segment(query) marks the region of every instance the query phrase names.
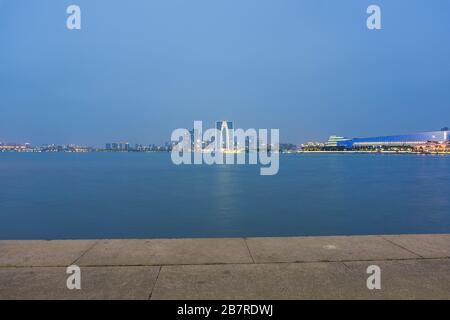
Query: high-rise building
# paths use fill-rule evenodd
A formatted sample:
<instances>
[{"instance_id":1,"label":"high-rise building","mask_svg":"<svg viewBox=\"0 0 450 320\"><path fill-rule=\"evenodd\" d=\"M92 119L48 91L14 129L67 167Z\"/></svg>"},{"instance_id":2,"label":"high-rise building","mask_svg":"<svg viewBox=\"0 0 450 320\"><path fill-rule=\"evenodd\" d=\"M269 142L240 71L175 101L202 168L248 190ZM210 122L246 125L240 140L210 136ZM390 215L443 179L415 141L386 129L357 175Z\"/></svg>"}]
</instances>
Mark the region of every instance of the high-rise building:
<instances>
[{"instance_id":1,"label":"high-rise building","mask_svg":"<svg viewBox=\"0 0 450 320\"><path fill-rule=\"evenodd\" d=\"M229 150L234 149L234 129L233 122L231 121L227 121L224 120L220 121L216 121L216 129L220 131L220 135L218 139L218 145L219 149Z\"/></svg>"}]
</instances>

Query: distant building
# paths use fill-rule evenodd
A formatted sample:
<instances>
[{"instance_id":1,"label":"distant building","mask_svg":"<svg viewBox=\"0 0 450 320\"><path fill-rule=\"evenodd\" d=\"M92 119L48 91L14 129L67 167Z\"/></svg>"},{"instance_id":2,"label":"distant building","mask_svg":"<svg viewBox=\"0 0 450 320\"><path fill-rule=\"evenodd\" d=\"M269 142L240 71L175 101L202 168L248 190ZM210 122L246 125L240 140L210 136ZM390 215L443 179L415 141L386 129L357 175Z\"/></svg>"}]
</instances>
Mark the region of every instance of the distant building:
<instances>
[{"instance_id":1,"label":"distant building","mask_svg":"<svg viewBox=\"0 0 450 320\"><path fill-rule=\"evenodd\" d=\"M18 152L25 151L29 148L29 144L28 146L23 144L11 144L9 143L3 144L4 143L0 144L0 152L7 151L16 151Z\"/></svg>"},{"instance_id":2,"label":"distant building","mask_svg":"<svg viewBox=\"0 0 450 320\"><path fill-rule=\"evenodd\" d=\"M222 120L220 121L216 121L216 129L220 131L220 134L218 144L219 149L223 149L228 150L233 149L234 145L234 129L233 122L231 121L226 121Z\"/></svg>"},{"instance_id":3,"label":"distant building","mask_svg":"<svg viewBox=\"0 0 450 320\"><path fill-rule=\"evenodd\" d=\"M450 153L450 141L445 141L447 142L428 142L424 144L414 146L413 149L414 152L423 153Z\"/></svg>"},{"instance_id":4,"label":"distant building","mask_svg":"<svg viewBox=\"0 0 450 320\"><path fill-rule=\"evenodd\" d=\"M304 144L302 144L299 146L303 148L314 147L325 147L325 144L320 142L314 141L310 141Z\"/></svg>"},{"instance_id":5,"label":"distant building","mask_svg":"<svg viewBox=\"0 0 450 320\"><path fill-rule=\"evenodd\" d=\"M326 147L337 147L341 144L345 143L351 140L350 138L343 137L339 136L331 135L328 140L325 144Z\"/></svg>"},{"instance_id":6,"label":"distant building","mask_svg":"<svg viewBox=\"0 0 450 320\"><path fill-rule=\"evenodd\" d=\"M424 144L428 142L437 142L441 143L449 141L448 129L445 131L441 131L425 132L409 134L362 138L347 138L335 136L331 136L327 142L327 146L341 147L346 148L371 147L411 147Z\"/></svg>"}]
</instances>

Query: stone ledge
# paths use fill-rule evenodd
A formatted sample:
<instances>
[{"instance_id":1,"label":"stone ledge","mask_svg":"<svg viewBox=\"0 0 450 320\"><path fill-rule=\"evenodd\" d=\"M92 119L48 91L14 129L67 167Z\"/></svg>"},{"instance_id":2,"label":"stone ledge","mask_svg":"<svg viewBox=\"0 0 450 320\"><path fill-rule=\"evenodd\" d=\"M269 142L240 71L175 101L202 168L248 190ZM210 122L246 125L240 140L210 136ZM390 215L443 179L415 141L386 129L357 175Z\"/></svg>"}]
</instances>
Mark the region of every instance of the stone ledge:
<instances>
[{"instance_id":1,"label":"stone ledge","mask_svg":"<svg viewBox=\"0 0 450 320\"><path fill-rule=\"evenodd\" d=\"M66 240L44 241L0 241L0 299L330 299L450 299L450 235L401 235L395 236L303 237L269 238L179 239L129 240ZM67 290L66 285L67 276L65 267L72 264L80 265L82 274L82 290ZM366 286L366 268L373 264L380 266L382 274L382 290L368 290Z\"/></svg>"},{"instance_id":2,"label":"stone ledge","mask_svg":"<svg viewBox=\"0 0 450 320\"><path fill-rule=\"evenodd\" d=\"M83 266L128 266L165 265L215 264L262 263L357 261L438 258L450 258L450 234L435 235L353 236L317 237L218 238L198 239L105 240L61 240L43 241L39 240L25 241L0 241L0 267L11 267L67 266L74 263Z\"/></svg>"}]
</instances>

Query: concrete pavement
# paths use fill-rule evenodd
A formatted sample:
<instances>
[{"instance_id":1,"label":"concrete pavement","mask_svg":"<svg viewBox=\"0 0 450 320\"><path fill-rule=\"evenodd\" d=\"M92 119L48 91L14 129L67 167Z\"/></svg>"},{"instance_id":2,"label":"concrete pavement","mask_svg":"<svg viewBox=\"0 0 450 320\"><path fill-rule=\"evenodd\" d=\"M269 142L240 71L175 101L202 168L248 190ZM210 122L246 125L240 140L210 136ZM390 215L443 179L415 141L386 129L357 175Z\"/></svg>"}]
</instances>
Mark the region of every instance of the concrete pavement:
<instances>
[{"instance_id":1,"label":"concrete pavement","mask_svg":"<svg viewBox=\"0 0 450 320\"><path fill-rule=\"evenodd\" d=\"M341 237L311 237L257 238L118 240L64 240L42 241L0 241L0 299L450 299L450 234L434 235L357 236ZM74 264L81 268L81 290L69 290L66 286L66 267ZM378 265L381 269L381 290L367 290L366 283L368 276L366 270L369 265Z\"/></svg>"}]
</instances>

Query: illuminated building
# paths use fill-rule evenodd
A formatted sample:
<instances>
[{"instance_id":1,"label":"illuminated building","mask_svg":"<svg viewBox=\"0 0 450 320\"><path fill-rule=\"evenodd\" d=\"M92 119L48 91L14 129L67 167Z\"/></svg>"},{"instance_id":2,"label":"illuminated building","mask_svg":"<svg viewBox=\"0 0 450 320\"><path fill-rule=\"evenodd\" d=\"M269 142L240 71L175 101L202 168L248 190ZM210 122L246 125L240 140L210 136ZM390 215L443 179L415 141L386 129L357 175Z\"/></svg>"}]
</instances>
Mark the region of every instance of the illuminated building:
<instances>
[{"instance_id":1,"label":"illuminated building","mask_svg":"<svg viewBox=\"0 0 450 320\"><path fill-rule=\"evenodd\" d=\"M219 149L229 150L234 148L234 129L233 122L229 121L216 121L216 129L219 130L220 134L219 139L219 146L218 144Z\"/></svg>"},{"instance_id":2,"label":"illuminated building","mask_svg":"<svg viewBox=\"0 0 450 320\"><path fill-rule=\"evenodd\" d=\"M449 141L448 131L434 131L430 132L422 132L418 133L397 135L362 138L348 138L333 136L330 137L326 145L329 146L347 148L359 148L370 147L374 148L379 147L411 147L425 144L429 142L439 142L441 143Z\"/></svg>"}]
</instances>

